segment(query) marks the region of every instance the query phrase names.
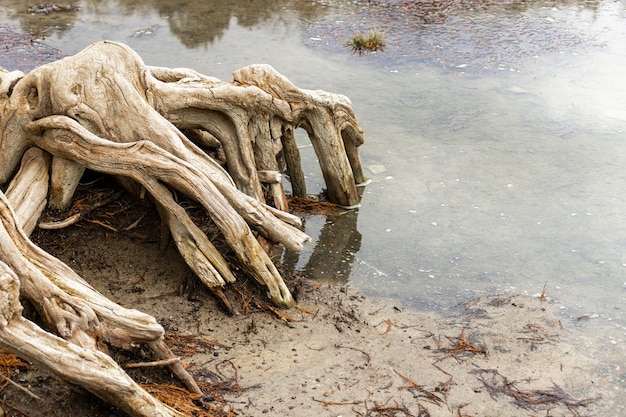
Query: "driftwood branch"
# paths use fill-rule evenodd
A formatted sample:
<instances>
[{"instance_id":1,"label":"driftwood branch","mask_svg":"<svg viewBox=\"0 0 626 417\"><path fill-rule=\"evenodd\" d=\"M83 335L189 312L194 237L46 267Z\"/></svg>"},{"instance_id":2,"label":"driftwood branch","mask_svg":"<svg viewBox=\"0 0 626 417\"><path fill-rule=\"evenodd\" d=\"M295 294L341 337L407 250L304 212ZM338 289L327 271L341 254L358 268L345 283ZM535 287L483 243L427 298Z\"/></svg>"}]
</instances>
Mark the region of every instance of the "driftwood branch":
<instances>
[{"instance_id":1,"label":"driftwood branch","mask_svg":"<svg viewBox=\"0 0 626 417\"><path fill-rule=\"evenodd\" d=\"M174 417L183 415L157 401L126 374L119 365L107 355L99 351L82 347L51 334L21 316L22 307L19 301L20 287L18 278L10 267L0 261L0 347L40 366L67 380L77 384L134 416L143 417Z\"/></svg>"},{"instance_id":2,"label":"driftwood branch","mask_svg":"<svg viewBox=\"0 0 626 417\"><path fill-rule=\"evenodd\" d=\"M62 262L32 244L19 226L5 196L0 193L0 257L19 277L22 297L29 300L38 310L49 328L55 329L57 334L70 341L85 348L106 350L104 343L126 348L143 343L147 343L161 360L174 357L163 342L164 330L153 317L139 311L122 307L102 295ZM172 364L172 371L187 383L190 390L200 392L199 388L185 370L178 364Z\"/></svg>"}]
</instances>

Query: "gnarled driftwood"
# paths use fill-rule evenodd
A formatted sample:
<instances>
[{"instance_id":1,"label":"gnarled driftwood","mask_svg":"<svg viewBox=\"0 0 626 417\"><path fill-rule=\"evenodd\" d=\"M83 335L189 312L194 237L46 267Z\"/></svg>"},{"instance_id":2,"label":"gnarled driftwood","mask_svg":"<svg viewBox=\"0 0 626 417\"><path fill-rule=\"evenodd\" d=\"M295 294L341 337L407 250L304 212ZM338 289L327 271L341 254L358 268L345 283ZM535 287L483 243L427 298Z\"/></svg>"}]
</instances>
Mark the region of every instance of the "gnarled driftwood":
<instances>
[{"instance_id":1,"label":"gnarled driftwood","mask_svg":"<svg viewBox=\"0 0 626 417\"><path fill-rule=\"evenodd\" d=\"M287 286L259 241L261 237L298 252L310 238L300 230L300 219L290 214L283 186L284 174L289 178L295 196L307 195L293 130L304 128L314 146L327 187L327 199L345 207L359 205L357 185L365 181L357 153L364 137L348 99L342 95L299 89L268 65L254 65L235 71L233 82L224 82L190 70L146 66L131 48L115 42L98 42L76 55L40 67L27 74L0 69L0 185L8 184L0 196L0 346L78 384L136 416L176 416L181 414L159 403L136 384L106 353L108 345L123 347L145 343L193 392L202 392L164 343L163 329L150 315L121 307L102 295L62 262L35 246L28 238L46 205L57 210L67 208L85 168L113 175L127 189L149 194L184 260L204 284L227 303L220 289L235 278L228 263L173 197L174 190L201 204L220 230L245 270L268 289L270 299L278 305L288 307L294 302ZM49 333L21 316L20 298L31 301ZM212 159L205 150L216 151L224 159Z\"/></svg>"}]
</instances>

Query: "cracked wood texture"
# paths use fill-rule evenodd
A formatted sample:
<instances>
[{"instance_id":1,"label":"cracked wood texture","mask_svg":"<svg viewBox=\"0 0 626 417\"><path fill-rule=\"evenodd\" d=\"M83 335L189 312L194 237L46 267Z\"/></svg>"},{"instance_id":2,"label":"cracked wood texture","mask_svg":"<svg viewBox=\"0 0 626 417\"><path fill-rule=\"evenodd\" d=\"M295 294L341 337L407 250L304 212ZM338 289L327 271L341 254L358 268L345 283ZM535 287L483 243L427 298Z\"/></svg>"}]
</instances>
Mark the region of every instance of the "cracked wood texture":
<instances>
[{"instance_id":1,"label":"cracked wood texture","mask_svg":"<svg viewBox=\"0 0 626 417\"><path fill-rule=\"evenodd\" d=\"M106 353L106 344L123 347L145 343L160 360L174 357L163 341L163 329L151 315L121 307L97 292L70 268L32 244L28 238L45 207L67 209L85 168L115 176L125 188L150 197L183 258L202 282L227 303L220 288L236 279L230 266L172 195L175 191L198 202L212 218L245 271L267 288L269 298L278 306L291 307L294 301L286 284L261 243L265 239L285 246L288 250L300 251L310 238L301 230L301 220L290 213L283 185L288 178L295 197L306 197L306 186L293 131L302 127L313 144L325 180L327 200L346 207L358 206L360 197L357 187L365 182L358 153L364 136L347 96L299 89L268 65L254 65L235 71L233 82L224 82L189 69L149 67L125 44L104 41L92 45L80 53L40 67L27 74L0 69L0 206L0 345L115 404L135 416L177 416L181 414L160 403L135 384ZM22 317L19 297L30 300L52 334ZM194 380L175 359L169 367L192 392L201 392Z\"/></svg>"}]
</instances>

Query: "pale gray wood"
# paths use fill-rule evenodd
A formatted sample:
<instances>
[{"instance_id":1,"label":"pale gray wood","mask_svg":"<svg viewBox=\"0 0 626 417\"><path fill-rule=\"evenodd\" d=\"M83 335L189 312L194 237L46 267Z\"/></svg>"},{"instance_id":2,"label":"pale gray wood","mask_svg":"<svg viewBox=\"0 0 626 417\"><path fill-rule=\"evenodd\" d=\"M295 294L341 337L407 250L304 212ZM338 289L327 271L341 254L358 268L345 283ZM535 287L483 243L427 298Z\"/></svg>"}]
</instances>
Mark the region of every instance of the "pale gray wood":
<instances>
[{"instance_id":1,"label":"pale gray wood","mask_svg":"<svg viewBox=\"0 0 626 417\"><path fill-rule=\"evenodd\" d=\"M46 369L61 378L78 385L125 411L131 416L142 417L183 417L184 415L161 403L131 379L121 367L108 355L97 350L83 347L53 335L21 316L22 308L19 300L20 288L20 279L11 267L0 261L0 343L0 347L27 361Z\"/></svg>"},{"instance_id":2,"label":"pale gray wood","mask_svg":"<svg viewBox=\"0 0 626 417\"><path fill-rule=\"evenodd\" d=\"M0 69L0 186L11 180L7 190L10 200L0 193L0 296L6 301L0 305L0 345L78 384L135 415L179 416L135 386L111 359L102 352L106 343L125 348L143 342L195 393L201 391L164 343L163 329L152 316L119 306L99 293L69 267L32 244L28 239L45 205L57 209L67 209L85 168L111 174L127 184L140 185L142 193L149 193L183 258L204 284L222 298L221 287L235 279L229 265L171 195L174 190L200 203L212 218L246 270L267 288L269 298L278 306L291 307L295 301L263 246L269 241L282 244L289 250L300 251L310 239L301 229L301 219L289 213L281 176L286 172L296 196L306 196L306 186L293 133L297 127L306 130L313 145L325 179L329 201L350 207L359 204L358 183L365 182L358 153L364 137L349 100L342 95L299 89L269 65L253 65L234 72L232 82L224 82L186 68L149 67L126 45L107 41L95 43L74 56L41 66L27 74ZM40 329L21 318L17 291L34 305L46 323L60 338ZM202 148L218 153L218 159L211 158ZM106 377L90 369L99 366Z\"/></svg>"},{"instance_id":3,"label":"pale gray wood","mask_svg":"<svg viewBox=\"0 0 626 417\"><path fill-rule=\"evenodd\" d=\"M235 71L233 75L235 83L245 86L256 86L265 91L270 91L275 100L281 100L289 103L291 116L290 117L291 126L303 128L307 133L316 153L326 185L329 201L343 206L350 207L358 205L360 200L355 181L355 171L360 180L363 176L355 149L363 143L363 132L359 124L349 99L345 96L318 90L314 91L297 88L286 78L269 65L256 64ZM349 131L349 148L346 149L342 132ZM291 133L282 140L293 141Z\"/></svg>"},{"instance_id":4,"label":"pale gray wood","mask_svg":"<svg viewBox=\"0 0 626 417\"><path fill-rule=\"evenodd\" d=\"M87 349L105 349L103 342L124 348L129 348L137 344L147 343L158 357L162 359L174 357L163 341L165 332L154 317L139 311L122 307L102 295L64 263L34 245L19 226L8 200L4 194L0 192L0 260L13 270L20 280L21 296L31 302L51 329L55 329L58 335L71 342ZM198 386L180 364L173 363L170 368L193 392L200 392Z\"/></svg>"},{"instance_id":5,"label":"pale gray wood","mask_svg":"<svg viewBox=\"0 0 626 417\"><path fill-rule=\"evenodd\" d=\"M151 142L117 143L99 138L84 128L74 120L64 116L49 116L30 123L31 130L44 132L36 138L36 144L50 153L78 161L88 168L114 175L127 176L141 184L153 195L160 181L196 199L209 213L244 266L249 269L253 277L268 287L270 299L278 305L292 306L293 300L278 271L251 232L246 220L253 224L260 233L293 249L300 250L309 237L299 230L278 219L258 201L240 192L232 185L208 180L205 174L194 166L170 154ZM136 160L141 160L143 164L137 165Z\"/></svg>"},{"instance_id":6,"label":"pale gray wood","mask_svg":"<svg viewBox=\"0 0 626 417\"><path fill-rule=\"evenodd\" d=\"M47 201L49 178L48 172L51 158L43 151L37 148L30 148L24 155L21 162L20 168L10 183L6 191L6 196L15 211L16 221L26 234L30 235L36 226L39 219L46 205Z\"/></svg>"},{"instance_id":7,"label":"pale gray wood","mask_svg":"<svg viewBox=\"0 0 626 417\"><path fill-rule=\"evenodd\" d=\"M84 166L76 163L76 162L59 157L53 157L52 162L51 171L49 207L55 210L63 210L69 207L80 180L85 170Z\"/></svg>"}]
</instances>

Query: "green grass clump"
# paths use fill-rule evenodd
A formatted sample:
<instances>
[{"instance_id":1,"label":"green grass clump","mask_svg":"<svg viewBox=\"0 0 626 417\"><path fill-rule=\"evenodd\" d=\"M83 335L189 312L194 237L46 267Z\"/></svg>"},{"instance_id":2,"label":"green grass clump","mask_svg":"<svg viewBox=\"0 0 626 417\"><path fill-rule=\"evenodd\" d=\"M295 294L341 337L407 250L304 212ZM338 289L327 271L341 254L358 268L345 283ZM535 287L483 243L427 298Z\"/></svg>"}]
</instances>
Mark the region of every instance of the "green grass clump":
<instances>
[{"instance_id":1,"label":"green grass clump","mask_svg":"<svg viewBox=\"0 0 626 417\"><path fill-rule=\"evenodd\" d=\"M385 44L384 33L376 29L371 29L367 37L360 32L355 35L347 42L347 46L351 48L354 53L362 54L368 52L374 52L380 50L382 51Z\"/></svg>"}]
</instances>

